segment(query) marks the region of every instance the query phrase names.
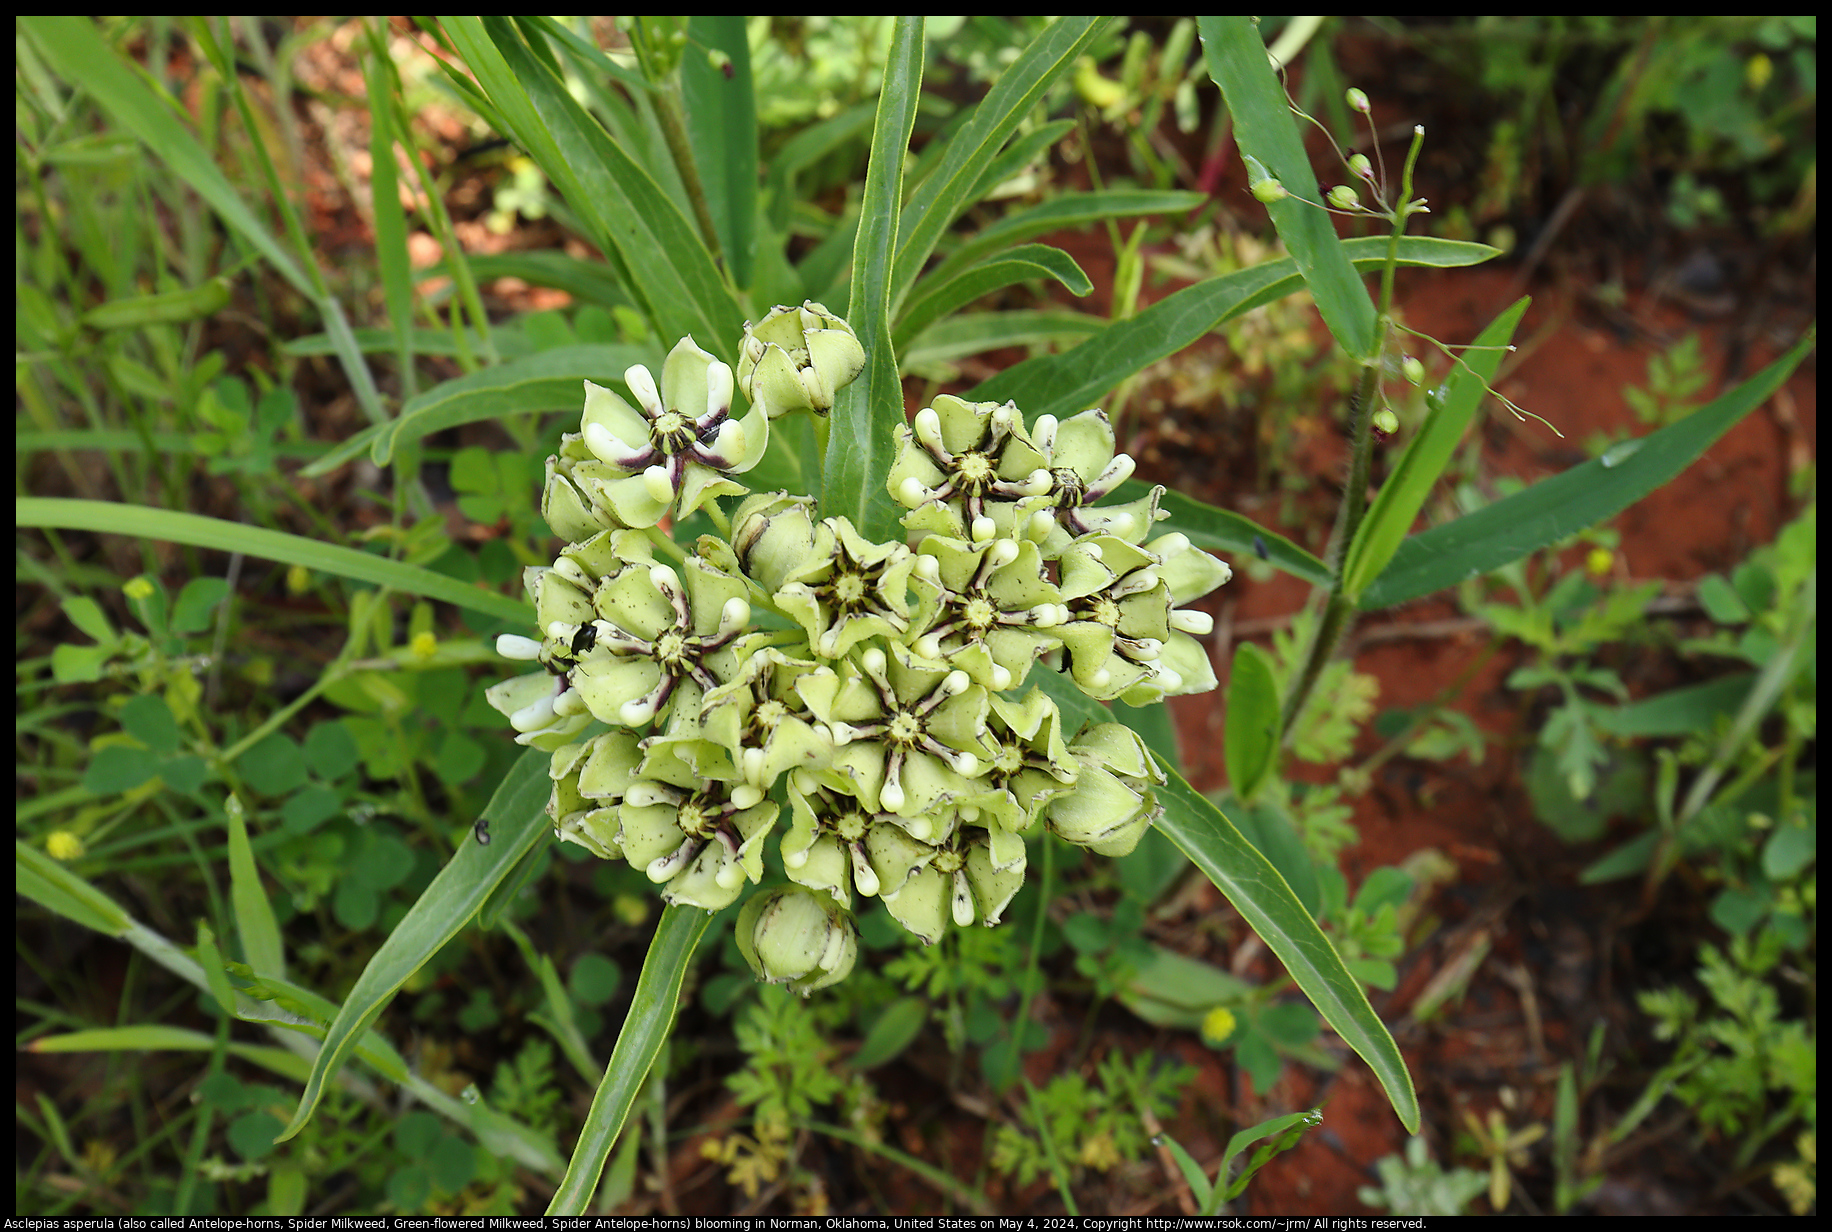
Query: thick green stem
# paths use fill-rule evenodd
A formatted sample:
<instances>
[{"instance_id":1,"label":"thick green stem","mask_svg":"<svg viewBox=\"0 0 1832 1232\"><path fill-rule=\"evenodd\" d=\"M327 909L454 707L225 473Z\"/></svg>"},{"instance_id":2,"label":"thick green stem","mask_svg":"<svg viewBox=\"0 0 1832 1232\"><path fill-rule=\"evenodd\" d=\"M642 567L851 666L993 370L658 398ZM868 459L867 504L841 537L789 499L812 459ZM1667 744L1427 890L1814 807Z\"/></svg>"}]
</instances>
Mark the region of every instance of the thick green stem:
<instances>
[{"instance_id":1,"label":"thick green stem","mask_svg":"<svg viewBox=\"0 0 1832 1232\"><path fill-rule=\"evenodd\" d=\"M723 265L721 246L702 182L687 135L679 85L671 80L659 90L656 99L656 114L665 140L679 172L694 212L696 222L715 261Z\"/></svg>"}]
</instances>

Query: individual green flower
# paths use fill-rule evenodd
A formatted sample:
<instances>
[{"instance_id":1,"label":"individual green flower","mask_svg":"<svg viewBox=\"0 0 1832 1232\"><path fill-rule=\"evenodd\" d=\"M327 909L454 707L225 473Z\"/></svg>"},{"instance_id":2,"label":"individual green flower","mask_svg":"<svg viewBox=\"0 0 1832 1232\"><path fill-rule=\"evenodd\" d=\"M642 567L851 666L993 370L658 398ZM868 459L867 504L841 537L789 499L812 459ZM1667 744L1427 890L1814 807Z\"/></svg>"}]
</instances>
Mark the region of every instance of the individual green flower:
<instances>
[{"instance_id":1,"label":"individual green flower","mask_svg":"<svg viewBox=\"0 0 1832 1232\"><path fill-rule=\"evenodd\" d=\"M1206 613L1176 609L1175 604L1205 594L1231 576L1226 564L1193 547L1183 534L1165 535L1141 547L1111 534L1088 534L1070 543L1059 561L1060 588L1071 618L1056 630L1066 659L1065 667L1085 693L1102 700L1120 699L1131 705L1145 705L1167 696L1206 691L1217 684L1205 650L1195 637L1209 633L1213 621Z\"/></svg>"},{"instance_id":2,"label":"individual green flower","mask_svg":"<svg viewBox=\"0 0 1832 1232\"><path fill-rule=\"evenodd\" d=\"M965 671L919 661L902 646L892 645L890 655L875 645L856 652L837 666L802 677L796 688L810 708L833 733L837 750L827 776L877 811L894 813L907 819L913 834L934 828L928 817L941 804L970 798L982 789L975 782L990 751L983 737L989 696Z\"/></svg>"},{"instance_id":3,"label":"individual green flower","mask_svg":"<svg viewBox=\"0 0 1832 1232\"><path fill-rule=\"evenodd\" d=\"M570 680L592 714L604 722L639 727L668 712L697 723L703 694L736 677L744 658L734 643L749 630L750 614L746 584L697 555L687 557L680 569L656 561L634 534L622 547L631 554L625 566L594 589L592 603L597 616L591 649L570 671ZM557 621L547 627L550 637L574 637L573 628Z\"/></svg>"},{"instance_id":4,"label":"individual green flower","mask_svg":"<svg viewBox=\"0 0 1832 1232\"><path fill-rule=\"evenodd\" d=\"M1021 685L1039 653L1057 643L1048 630L1069 617L1056 588L1044 576L1042 559L1034 542L995 538L974 545L962 540L932 535L923 541L911 584L919 595L918 634L908 643L920 657L960 667L979 683L996 692Z\"/></svg>"},{"instance_id":5,"label":"individual green flower","mask_svg":"<svg viewBox=\"0 0 1832 1232\"><path fill-rule=\"evenodd\" d=\"M1020 838L1000 852L995 847L995 836L976 828L961 827L938 845L920 844L894 827L874 827L868 838L875 863L910 867L910 873L898 883L884 877L880 895L890 915L927 945L937 942L950 919L960 928L979 922L989 927L996 925L1025 878L1025 843Z\"/></svg>"},{"instance_id":6,"label":"individual green flower","mask_svg":"<svg viewBox=\"0 0 1832 1232\"><path fill-rule=\"evenodd\" d=\"M1082 763L1074 791L1057 796L1050 802L1046 824L1063 839L1110 857L1124 856L1134 849L1142 835L1163 811L1154 791L1165 779L1139 735L1120 723L1106 723L1087 727L1070 746L1071 753Z\"/></svg>"},{"instance_id":7,"label":"individual green flower","mask_svg":"<svg viewBox=\"0 0 1832 1232\"><path fill-rule=\"evenodd\" d=\"M753 405L761 405L772 419L799 409L823 416L831 410L836 392L853 381L864 367L865 351L846 322L811 300L799 307L776 306L755 327L746 322L736 381Z\"/></svg>"},{"instance_id":8,"label":"individual green flower","mask_svg":"<svg viewBox=\"0 0 1832 1232\"><path fill-rule=\"evenodd\" d=\"M757 645L733 679L705 694L699 729L713 746L728 751L737 777L766 792L781 774L794 768L824 768L832 758L832 736L812 715L796 690L796 682L818 668L813 661L794 657L775 646Z\"/></svg>"},{"instance_id":9,"label":"individual green flower","mask_svg":"<svg viewBox=\"0 0 1832 1232\"><path fill-rule=\"evenodd\" d=\"M890 815L874 812L855 796L806 772L790 774L788 790L791 823L779 846L787 875L798 884L827 893L842 904L850 905L852 888L868 898L877 894L881 885L866 848L866 836L874 825L883 823Z\"/></svg>"},{"instance_id":10,"label":"individual green flower","mask_svg":"<svg viewBox=\"0 0 1832 1232\"><path fill-rule=\"evenodd\" d=\"M756 406L741 422L731 417L733 378L729 367L698 347L689 336L676 344L664 364L660 388L647 368L638 364L625 371L625 382L639 407L633 407L615 392L588 381L580 435L564 439L556 472L573 490L544 495L544 512L557 515L569 527L592 511L608 510L619 525L638 528L656 525L671 508L682 518L715 496L743 494L748 489L725 476L750 470L762 458L768 442L768 417ZM578 463L592 459L614 470L616 479Z\"/></svg>"},{"instance_id":11,"label":"individual green flower","mask_svg":"<svg viewBox=\"0 0 1832 1232\"><path fill-rule=\"evenodd\" d=\"M1014 503L1048 494L1051 484L1047 452L1039 448L1025 429L1021 413L1013 403L970 403L951 395L941 395L914 416L910 425L896 428L897 452L886 482L892 498L909 510L903 524L912 531L933 533L977 543L1011 532Z\"/></svg>"},{"instance_id":12,"label":"individual green flower","mask_svg":"<svg viewBox=\"0 0 1832 1232\"><path fill-rule=\"evenodd\" d=\"M977 805L983 816L966 818L1016 833L1024 832L1045 811L1050 800L1074 788L1080 766L1064 738L1062 717L1056 703L1035 686L1021 700L995 694L990 699L988 740L995 748L982 779L987 795Z\"/></svg>"},{"instance_id":13,"label":"individual green flower","mask_svg":"<svg viewBox=\"0 0 1832 1232\"><path fill-rule=\"evenodd\" d=\"M845 517L813 520L814 502L779 493L753 496L740 505L732 521L734 552L741 568L770 597L772 604L803 627L813 652L826 659L842 658L857 644L875 636L898 639L909 626L908 581L916 558L900 543L874 544L864 539Z\"/></svg>"},{"instance_id":14,"label":"individual green flower","mask_svg":"<svg viewBox=\"0 0 1832 1232\"><path fill-rule=\"evenodd\" d=\"M1093 409L1061 421L1050 415L1040 416L1032 431L1032 440L1047 459L1049 482L1042 498L1026 502L1019 511L1025 520L1016 533L1043 540L1044 556L1054 559L1070 540L1091 533L1109 533L1133 543L1141 543L1162 515L1157 505L1165 489L1156 486L1143 498L1111 506L1096 505L1132 475L1135 465L1131 456L1116 452L1116 440L1110 420L1102 409Z\"/></svg>"},{"instance_id":15,"label":"individual green flower","mask_svg":"<svg viewBox=\"0 0 1832 1232\"><path fill-rule=\"evenodd\" d=\"M752 896L740 911L734 933L740 952L758 979L787 985L804 996L844 979L854 965L858 951L857 927L849 910L826 897L794 885L778 887Z\"/></svg>"},{"instance_id":16,"label":"individual green flower","mask_svg":"<svg viewBox=\"0 0 1832 1232\"><path fill-rule=\"evenodd\" d=\"M568 744L554 751L550 770L553 786L546 812L554 821L556 838L580 845L603 860L622 857L617 837L619 826L618 809L642 759L635 733L623 730L603 733L581 743Z\"/></svg>"},{"instance_id":17,"label":"individual green flower","mask_svg":"<svg viewBox=\"0 0 1832 1232\"><path fill-rule=\"evenodd\" d=\"M673 903L717 911L735 902L745 881L756 883L761 876L763 844L779 813L779 806L749 784L700 778L686 768L690 758L675 756L654 764L645 759L641 778L627 786L619 811L617 844L632 867L642 868L651 880L663 885L663 897Z\"/></svg>"}]
</instances>

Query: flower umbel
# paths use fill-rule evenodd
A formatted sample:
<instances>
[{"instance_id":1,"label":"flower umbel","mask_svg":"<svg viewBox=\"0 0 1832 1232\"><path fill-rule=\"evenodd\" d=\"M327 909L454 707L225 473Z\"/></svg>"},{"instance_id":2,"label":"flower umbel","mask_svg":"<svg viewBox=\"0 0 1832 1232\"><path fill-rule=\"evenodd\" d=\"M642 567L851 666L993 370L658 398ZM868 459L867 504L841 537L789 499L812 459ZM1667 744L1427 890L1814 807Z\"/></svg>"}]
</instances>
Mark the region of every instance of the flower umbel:
<instances>
[{"instance_id":1,"label":"flower umbel","mask_svg":"<svg viewBox=\"0 0 1832 1232\"><path fill-rule=\"evenodd\" d=\"M718 912L763 878L765 846L789 806L778 849L790 883L753 895L738 917L737 943L758 977L808 993L845 977L858 955L851 896L878 897L904 929L931 945L949 926L996 925L1025 880L1027 838L1041 821L1063 839L1113 857L1130 851L1158 815L1162 773L1138 734L1116 722L1073 728L1042 688L1017 696L1034 670L1059 672L1088 696L1139 705L1216 686L1203 638L1212 619L1185 606L1229 579L1229 568L1179 534L1153 535L1163 489L1105 506L1133 469L1101 410L1029 425L1016 405L939 396L901 428L886 486L905 513L905 536L874 543L845 517L822 517L816 499L775 490L750 494L735 478L763 460L770 419L798 409L824 416L865 357L847 324L811 302L774 310L744 332L737 373L685 337L670 352L659 382L642 366L624 373L631 400L589 382L581 426L548 461L542 512L567 543L549 565L525 570L536 635L499 637L499 652L540 668L486 691L524 742L551 752L549 812L559 839L643 870L669 902ZM720 533L677 547L660 524L704 509ZM733 415L735 386L751 401L742 420ZM793 449L772 473L793 472Z\"/></svg>"}]
</instances>

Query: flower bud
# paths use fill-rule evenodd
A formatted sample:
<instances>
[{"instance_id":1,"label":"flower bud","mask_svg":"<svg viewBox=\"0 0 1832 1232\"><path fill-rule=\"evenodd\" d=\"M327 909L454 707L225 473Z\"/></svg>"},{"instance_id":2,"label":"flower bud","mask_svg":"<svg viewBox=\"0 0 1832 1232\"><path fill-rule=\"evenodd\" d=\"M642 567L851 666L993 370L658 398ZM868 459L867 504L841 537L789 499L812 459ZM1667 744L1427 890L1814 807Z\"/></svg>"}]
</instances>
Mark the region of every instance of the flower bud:
<instances>
[{"instance_id":1,"label":"flower bud","mask_svg":"<svg viewBox=\"0 0 1832 1232\"><path fill-rule=\"evenodd\" d=\"M1251 190L1253 196L1263 204L1271 204L1286 199L1291 194L1278 180L1269 178L1258 181L1252 185Z\"/></svg>"},{"instance_id":2,"label":"flower bud","mask_svg":"<svg viewBox=\"0 0 1832 1232\"><path fill-rule=\"evenodd\" d=\"M1382 408L1373 414L1371 424L1374 431L1383 440L1391 436L1398 431L1400 424L1397 414L1389 408Z\"/></svg>"},{"instance_id":3,"label":"flower bud","mask_svg":"<svg viewBox=\"0 0 1832 1232\"><path fill-rule=\"evenodd\" d=\"M1422 385L1426 375L1423 363L1415 357L1409 355L1402 358L1400 367L1402 375L1409 383L1415 386Z\"/></svg>"},{"instance_id":4,"label":"flower bud","mask_svg":"<svg viewBox=\"0 0 1832 1232\"><path fill-rule=\"evenodd\" d=\"M754 406L762 404L769 419L801 409L825 416L831 409L836 393L857 377L865 362L864 349L845 321L811 300L799 308L778 305L756 325L746 324L737 374L737 383Z\"/></svg>"},{"instance_id":5,"label":"flower bud","mask_svg":"<svg viewBox=\"0 0 1832 1232\"><path fill-rule=\"evenodd\" d=\"M1372 181L1373 177L1373 167L1367 156L1360 154L1354 154L1348 160L1348 166L1352 173L1365 180Z\"/></svg>"},{"instance_id":6,"label":"flower bud","mask_svg":"<svg viewBox=\"0 0 1832 1232\"><path fill-rule=\"evenodd\" d=\"M1358 88L1352 88L1347 91L1345 96L1347 103L1352 110L1362 114L1368 114L1372 108L1367 94Z\"/></svg>"},{"instance_id":7,"label":"flower bud","mask_svg":"<svg viewBox=\"0 0 1832 1232\"><path fill-rule=\"evenodd\" d=\"M1345 184L1333 187L1327 195L1326 199L1330 206L1339 210L1352 210L1357 208L1359 204L1359 198L1354 188Z\"/></svg>"},{"instance_id":8,"label":"flower bud","mask_svg":"<svg viewBox=\"0 0 1832 1232\"><path fill-rule=\"evenodd\" d=\"M736 939L741 952L758 980L786 985L803 995L843 980L853 967L858 951L858 932L851 913L828 896L790 884L752 896L741 909L736 924Z\"/></svg>"}]
</instances>

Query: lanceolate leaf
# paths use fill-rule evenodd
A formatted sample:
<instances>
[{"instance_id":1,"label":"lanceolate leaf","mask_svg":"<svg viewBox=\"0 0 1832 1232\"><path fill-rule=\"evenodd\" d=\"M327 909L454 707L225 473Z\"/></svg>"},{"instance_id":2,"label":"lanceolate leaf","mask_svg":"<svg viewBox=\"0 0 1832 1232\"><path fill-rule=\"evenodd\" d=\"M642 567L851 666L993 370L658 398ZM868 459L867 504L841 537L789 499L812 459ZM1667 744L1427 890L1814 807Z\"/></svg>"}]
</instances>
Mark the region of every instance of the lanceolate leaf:
<instances>
[{"instance_id":1,"label":"lanceolate leaf","mask_svg":"<svg viewBox=\"0 0 1832 1232\"><path fill-rule=\"evenodd\" d=\"M176 542L287 563L449 603L499 619L525 624L530 620L529 604L424 568L349 548L259 527L186 513L108 502L53 498L20 498L16 500L16 525L131 535L138 538Z\"/></svg>"},{"instance_id":2,"label":"lanceolate leaf","mask_svg":"<svg viewBox=\"0 0 1832 1232\"><path fill-rule=\"evenodd\" d=\"M902 209L893 276L889 286L891 308L899 306L943 234L961 212L973 203L971 194L1008 139L1052 82L1065 73L1110 20L1106 17L1064 16L1057 19L1001 73L999 79L967 120L949 139L938 164Z\"/></svg>"},{"instance_id":3,"label":"lanceolate leaf","mask_svg":"<svg viewBox=\"0 0 1832 1232\"><path fill-rule=\"evenodd\" d=\"M973 400L1016 400L1030 422L1046 412L1064 418L1100 404L1122 381L1146 367L1181 350L1230 319L1296 291L1304 285L1295 262L1288 257L1195 284L1162 299L1131 318L1111 325L1085 343L1062 354L1029 359L1010 368L971 391ZM1459 266L1475 264L1494 256L1498 250L1482 245L1409 236L1397 246L1400 266ZM1342 245L1357 267L1372 269L1385 261L1386 239L1349 240Z\"/></svg>"},{"instance_id":4,"label":"lanceolate leaf","mask_svg":"<svg viewBox=\"0 0 1832 1232\"><path fill-rule=\"evenodd\" d=\"M683 91L694 155L733 284L749 288L755 253L759 167L756 112L745 19L738 13L713 16L695 15L688 30L696 52L684 57L681 68ZM725 72L713 65L701 46L728 56Z\"/></svg>"},{"instance_id":5,"label":"lanceolate leaf","mask_svg":"<svg viewBox=\"0 0 1832 1232\"><path fill-rule=\"evenodd\" d=\"M1347 555L1341 589L1350 600L1355 599L1386 566L1406 536L1438 477L1442 474L1483 398L1529 301L1523 298L1500 316L1466 352L1464 364L1456 367L1443 385L1440 403L1408 444L1400 460L1374 501Z\"/></svg>"},{"instance_id":6,"label":"lanceolate leaf","mask_svg":"<svg viewBox=\"0 0 1832 1232\"><path fill-rule=\"evenodd\" d=\"M1617 445L1603 455L1449 523L1415 535L1400 545L1387 569L1363 592L1358 607L1373 611L1427 595L1516 560L1613 516L1685 469L1738 420L1763 403L1784 383L1815 343L1811 333L1784 356L1736 388L1681 421L1642 438Z\"/></svg>"},{"instance_id":7,"label":"lanceolate leaf","mask_svg":"<svg viewBox=\"0 0 1832 1232\"><path fill-rule=\"evenodd\" d=\"M1166 811L1157 825L1217 886L1279 959L1325 1021L1370 1065L1407 1131L1417 1132L1420 1112L1411 1079L1395 1042L1331 943L1271 863L1251 845L1213 803L1189 786L1173 767L1163 766L1169 782L1159 792Z\"/></svg>"},{"instance_id":8,"label":"lanceolate leaf","mask_svg":"<svg viewBox=\"0 0 1832 1232\"><path fill-rule=\"evenodd\" d=\"M1355 268L1350 265L1323 201L1282 82L1270 66L1264 44L1252 19L1244 16L1205 16L1197 20L1210 74L1223 91L1241 153L1257 158L1291 195L1266 207L1284 243L1293 255L1324 320L1341 346L1363 364L1375 360L1376 309Z\"/></svg>"},{"instance_id":9,"label":"lanceolate leaf","mask_svg":"<svg viewBox=\"0 0 1832 1232\"><path fill-rule=\"evenodd\" d=\"M631 1108L670 1031L688 966L713 916L697 909L672 905L666 908L659 922L613 1053L580 1135L565 1176L546 1211L548 1215L577 1215L586 1212L606 1162L628 1117Z\"/></svg>"},{"instance_id":10,"label":"lanceolate leaf","mask_svg":"<svg viewBox=\"0 0 1832 1232\"><path fill-rule=\"evenodd\" d=\"M328 473L368 447L372 461L385 467L401 446L430 434L465 423L522 414L578 410L584 406L584 379L602 384L621 383L628 367L643 363L659 374L661 359L653 347L600 344L581 344L550 349L445 382L409 400L395 420L351 437L305 470L307 475Z\"/></svg>"},{"instance_id":11,"label":"lanceolate leaf","mask_svg":"<svg viewBox=\"0 0 1832 1232\"><path fill-rule=\"evenodd\" d=\"M595 118L578 103L545 62L528 47L511 21L499 18L450 17L441 23L515 139L553 180L596 244L617 254L630 272L632 293L642 300L658 334L668 341L690 335L708 351L732 360L744 318L694 227L648 171L614 142Z\"/></svg>"},{"instance_id":12,"label":"lanceolate leaf","mask_svg":"<svg viewBox=\"0 0 1832 1232\"><path fill-rule=\"evenodd\" d=\"M366 965L329 1028L293 1118L280 1139L292 1138L309 1120L327 1084L400 987L469 922L495 886L533 845L547 839L548 823L543 811L550 789L549 754L530 749L512 766L484 811L484 818L492 824L490 845L465 841Z\"/></svg>"},{"instance_id":13,"label":"lanceolate leaf","mask_svg":"<svg viewBox=\"0 0 1832 1232\"><path fill-rule=\"evenodd\" d=\"M1069 254L1044 244L1027 244L1008 251L931 288L929 279L922 284L925 295L909 304L892 335L900 348L937 319L992 292L1020 282L1051 277L1077 296L1085 296L1093 288L1089 278Z\"/></svg>"},{"instance_id":14,"label":"lanceolate leaf","mask_svg":"<svg viewBox=\"0 0 1832 1232\"><path fill-rule=\"evenodd\" d=\"M1114 190L1102 192L1068 194L1007 216L967 238L919 282L911 295L921 293L929 279L943 280L952 277L986 255L1011 245L1054 232L1078 230L1107 219L1189 211L1206 204L1207 197L1202 193Z\"/></svg>"},{"instance_id":15,"label":"lanceolate leaf","mask_svg":"<svg viewBox=\"0 0 1832 1232\"><path fill-rule=\"evenodd\" d=\"M1234 796L1249 805L1274 768L1281 734L1278 688L1269 654L1253 642L1241 641L1236 650L1228 684L1224 758Z\"/></svg>"},{"instance_id":16,"label":"lanceolate leaf","mask_svg":"<svg viewBox=\"0 0 1832 1232\"><path fill-rule=\"evenodd\" d=\"M884 73L854 254L848 319L866 351L865 371L835 399L824 466L824 513L847 516L866 538L879 542L900 534L898 513L885 488L893 451L893 429L904 421L903 397L891 332L891 276L896 249L903 162L913 128L919 96L923 48L922 18L897 17Z\"/></svg>"}]
</instances>

